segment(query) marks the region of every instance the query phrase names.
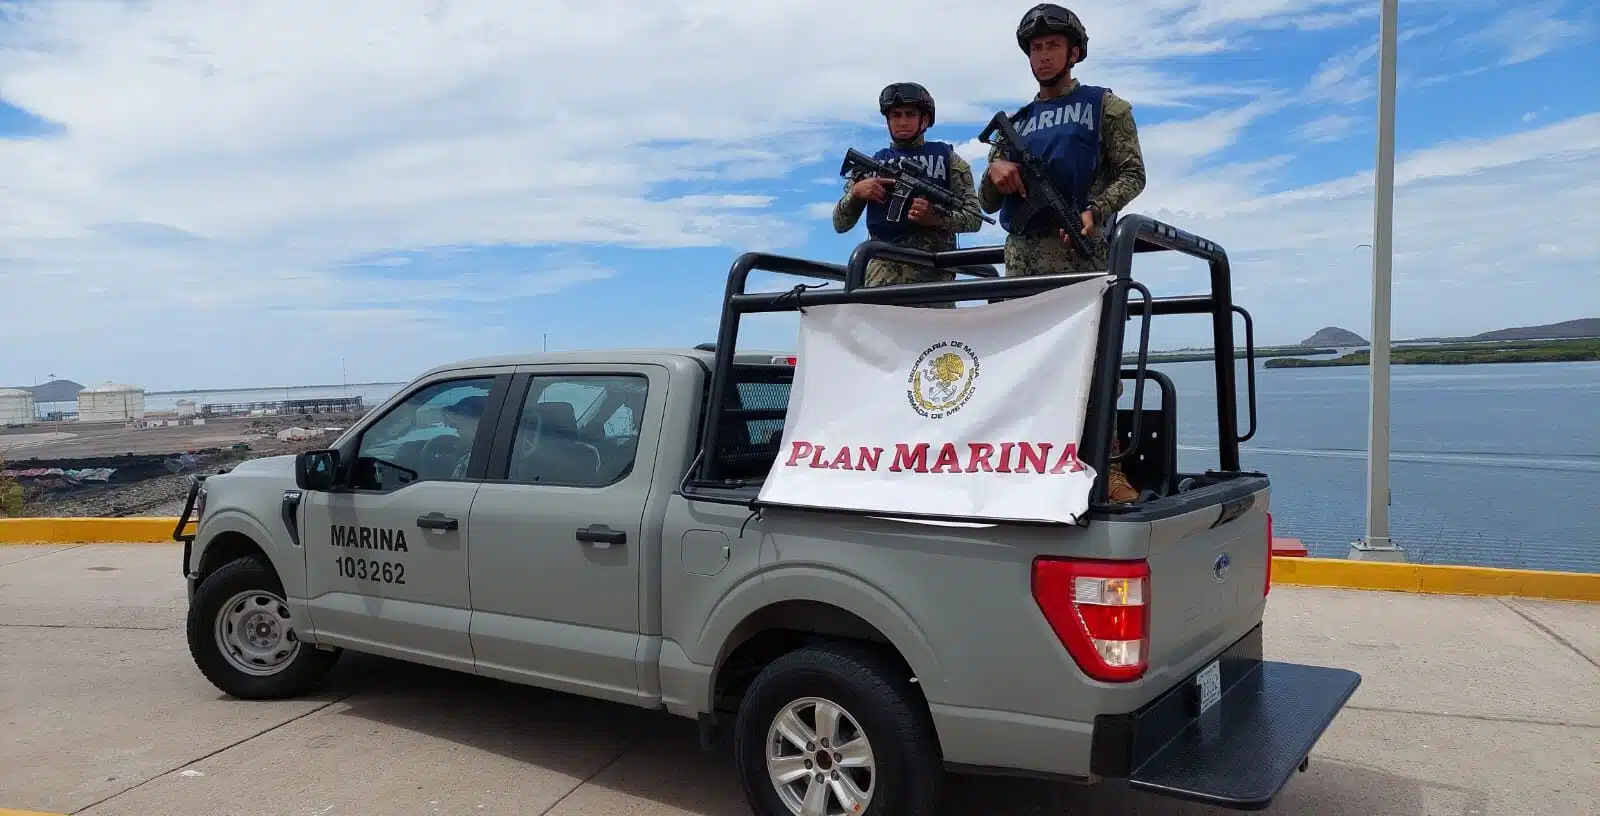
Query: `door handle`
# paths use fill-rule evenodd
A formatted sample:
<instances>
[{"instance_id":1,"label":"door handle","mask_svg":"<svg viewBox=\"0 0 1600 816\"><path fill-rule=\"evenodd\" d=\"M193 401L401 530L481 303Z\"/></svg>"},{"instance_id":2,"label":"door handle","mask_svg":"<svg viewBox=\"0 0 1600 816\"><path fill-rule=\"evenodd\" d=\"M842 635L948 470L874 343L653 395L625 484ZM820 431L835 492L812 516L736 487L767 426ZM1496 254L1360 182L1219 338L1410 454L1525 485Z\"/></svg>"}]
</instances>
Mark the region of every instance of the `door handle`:
<instances>
[{"instance_id":1,"label":"door handle","mask_svg":"<svg viewBox=\"0 0 1600 816\"><path fill-rule=\"evenodd\" d=\"M438 512L432 512L417 518L417 525L423 529L446 530L458 530L459 522L456 518L448 517Z\"/></svg>"},{"instance_id":2,"label":"door handle","mask_svg":"<svg viewBox=\"0 0 1600 816\"><path fill-rule=\"evenodd\" d=\"M603 524L593 524L588 527L577 529L576 538L579 542L591 543L606 547L613 545L622 545L626 543L626 535L624 531L614 530Z\"/></svg>"}]
</instances>

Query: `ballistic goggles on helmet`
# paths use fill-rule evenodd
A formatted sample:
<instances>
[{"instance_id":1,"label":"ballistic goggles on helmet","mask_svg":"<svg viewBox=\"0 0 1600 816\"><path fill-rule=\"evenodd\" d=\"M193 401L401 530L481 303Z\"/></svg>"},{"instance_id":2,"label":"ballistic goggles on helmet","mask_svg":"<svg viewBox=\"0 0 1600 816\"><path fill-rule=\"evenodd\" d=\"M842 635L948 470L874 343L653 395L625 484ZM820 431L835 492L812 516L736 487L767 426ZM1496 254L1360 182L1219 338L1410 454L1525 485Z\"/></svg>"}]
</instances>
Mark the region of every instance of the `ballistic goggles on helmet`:
<instances>
[{"instance_id":1,"label":"ballistic goggles on helmet","mask_svg":"<svg viewBox=\"0 0 1600 816\"><path fill-rule=\"evenodd\" d=\"M924 87L917 83L895 83L887 86L880 92L879 101L880 113L887 114L890 108L903 105L915 107L926 112L929 118L929 126L932 126L935 116L935 105L932 96Z\"/></svg>"},{"instance_id":2,"label":"ballistic goggles on helmet","mask_svg":"<svg viewBox=\"0 0 1600 816\"><path fill-rule=\"evenodd\" d=\"M1051 34L1064 34L1071 43L1079 46L1082 52L1079 62L1087 58L1087 33L1079 18L1071 11L1055 4L1040 4L1026 12L1019 24L1016 33L1019 46L1026 54L1029 50L1029 41L1034 37Z\"/></svg>"}]
</instances>

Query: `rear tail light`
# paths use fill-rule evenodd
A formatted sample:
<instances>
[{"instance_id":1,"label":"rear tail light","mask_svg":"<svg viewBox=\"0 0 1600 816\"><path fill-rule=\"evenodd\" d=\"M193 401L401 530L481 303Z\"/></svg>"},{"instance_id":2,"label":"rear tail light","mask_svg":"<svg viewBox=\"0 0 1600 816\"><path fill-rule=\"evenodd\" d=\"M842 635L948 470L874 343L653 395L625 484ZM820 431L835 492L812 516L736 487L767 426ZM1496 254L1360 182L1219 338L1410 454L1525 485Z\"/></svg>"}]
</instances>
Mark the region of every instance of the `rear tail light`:
<instances>
[{"instance_id":1,"label":"rear tail light","mask_svg":"<svg viewBox=\"0 0 1600 816\"><path fill-rule=\"evenodd\" d=\"M1263 592L1264 597L1270 594L1274 549L1274 542L1273 523L1271 513L1266 513L1266 562Z\"/></svg>"},{"instance_id":2,"label":"rear tail light","mask_svg":"<svg viewBox=\"0 0 1600 816\"><path fill-rule=\"evenodd\" d=\"M774 356L770 359L772 364L785 364L791 366L795 366L797 363L797 356Z\"/></svg>"},{"instance_id":3,"label":"rear tail light","mask_svg":"<svg viewBox=\"0 0 1600 816\"><path fill-rule=\"evenodd\" d=\"M1150 566L1144 561L1087 561L1040 557L1033 564L1032 589L1035 601L1056 635L1083 672L1093 679L1108 682L1122 682L1140 679L1147 668L1149 637Z\"/></svg>"}]
</instances>

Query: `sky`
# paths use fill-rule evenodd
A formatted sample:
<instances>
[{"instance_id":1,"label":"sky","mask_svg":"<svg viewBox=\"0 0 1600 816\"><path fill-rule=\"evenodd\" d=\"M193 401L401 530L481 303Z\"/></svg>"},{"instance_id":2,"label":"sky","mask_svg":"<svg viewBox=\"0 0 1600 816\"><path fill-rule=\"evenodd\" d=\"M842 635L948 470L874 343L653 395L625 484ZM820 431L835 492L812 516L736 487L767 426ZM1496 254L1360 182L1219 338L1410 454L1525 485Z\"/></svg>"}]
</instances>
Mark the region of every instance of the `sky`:
<instances>
[{"instance_id":1,"label":"sky","mask_svg":"<svg viewBox=\"0 0 1600 816\"><path fill-rule=\"evenodd\" d=\"M865 230L835 235L827 214L843 189L838 166L847 147L871 153L888 139L875 96L889 81L920 81L936 96L939 120L928 137L953 142L982 174L986 149L975 138L995 111L1017 109L1037 89L1012 32L1028 4L973 0L681 0L349 0L326 4L236 1L0 2L0 385L36 384L52 374L87 384L112 380L156 390L406 380L436 364L485 354L576 348L686 346L713 340L729 264L750 250L843 262ZM1369 335L1379 25L1377 0L1104 0L1073 5L1090 31L1089 58L1073 74L1131 101L1148 169L1148 186L1129 208L1220 242L1233 262L1236 300L1253 313L1258 345L1298 342L1325 325ZM1600 315L1600 10L1589 0L1404 0L1399 9L1393 337L1443 336ZM1197 260L1143 255L1133 273L1158 296L1204 291L1206 272ZM1208 345L1205 317L1157 320L1153 348ZM794 316L751 320L741 346L792 348ZM1004 234L989 226L961 246L998 245Z\"/></svg>"}]
</instances>

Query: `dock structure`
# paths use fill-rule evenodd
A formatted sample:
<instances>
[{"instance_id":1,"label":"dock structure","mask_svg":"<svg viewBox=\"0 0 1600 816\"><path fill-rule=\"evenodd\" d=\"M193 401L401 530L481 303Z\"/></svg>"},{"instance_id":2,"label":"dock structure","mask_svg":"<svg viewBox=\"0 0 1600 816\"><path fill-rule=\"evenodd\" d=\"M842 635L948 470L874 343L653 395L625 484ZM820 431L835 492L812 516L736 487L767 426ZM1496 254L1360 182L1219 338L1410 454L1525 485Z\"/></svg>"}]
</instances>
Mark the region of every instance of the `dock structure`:
<instances>
[{"instance_id":1,"label":"dock structure","mask_svg":"<svg viewBox=\"0 0 1600 816\"><path fill-rule=\"evenodd\" d=\"M203 405L199 410L201 416L210 417L270 415L333 414L361 413L364 409L364 399L360 396L311 398L234 403L211 403Z\"/></svg>"}]
</instances>

